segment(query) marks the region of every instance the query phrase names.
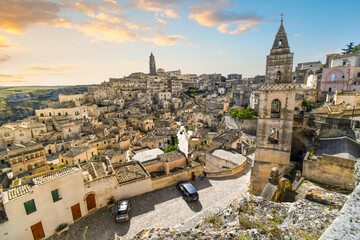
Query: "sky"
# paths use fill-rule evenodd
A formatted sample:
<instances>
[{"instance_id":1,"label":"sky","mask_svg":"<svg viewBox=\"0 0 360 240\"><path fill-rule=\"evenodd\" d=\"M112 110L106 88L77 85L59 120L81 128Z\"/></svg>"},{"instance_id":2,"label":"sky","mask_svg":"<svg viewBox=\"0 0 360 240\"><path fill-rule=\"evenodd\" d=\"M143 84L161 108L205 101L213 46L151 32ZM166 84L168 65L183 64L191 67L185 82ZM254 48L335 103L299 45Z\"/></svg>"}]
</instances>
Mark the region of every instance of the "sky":
<instances>
[{"instance_id":1,"label":"sky","mask_svg":"<svg viewBox=\"0 0 360 240\"><path fill-rule=\"evenodd\" d=\"M294 54L294 67L300 62L325 60L326 54L338 52L351 42L360 43L360 32L358 28L360 21L360 1L348 0L265 0L261 1L201 0L0 0L0 86L58 85L71 85L98 84L112 78L120 78L134 72L149 72L149 54L154 53L157 68L162 68L167 71L180 69L183 74L221 73L225 76L230 73L239 73L246 77L265 74L266 57L270 52L275 36L280 24L280 14L284 13L284 24L291 50Z\"/></svg>"}]
</instances>

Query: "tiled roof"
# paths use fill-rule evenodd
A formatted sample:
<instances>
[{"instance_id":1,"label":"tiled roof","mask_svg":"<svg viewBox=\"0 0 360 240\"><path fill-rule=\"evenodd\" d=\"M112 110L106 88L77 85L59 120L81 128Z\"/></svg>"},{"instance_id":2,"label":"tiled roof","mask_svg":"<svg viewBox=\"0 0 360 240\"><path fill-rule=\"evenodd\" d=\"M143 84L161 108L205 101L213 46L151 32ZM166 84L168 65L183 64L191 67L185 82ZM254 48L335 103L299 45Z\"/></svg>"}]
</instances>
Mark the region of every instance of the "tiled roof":
<instances>
[{"instance_id":1,"label":"tiled roof","mask_svg":"<svg viewBox=\"0 0 360 240\"><path fill-rule=\"evenodd\" d=\"M92 148L88 146L83 146L85 147L75 147L63 154L63 156L68 157L74 157L84 152L85 152Z\"/></svg>"},{"instance_id":2,"label":"tiled roof","mask_svg":"<svg viewBox=\"0 0 360 240\"><path fill-rule=\"evenodd\" d=\"M55 171L51 172L40 175L33 178L32 179L33 183L39 185L37 184L42 184L58 178L73 172L77 171L80 168L74 167L68 167Z\"/></svg>"},{"instance_id":3,"label":"tiled roof","mask_svg":"<svg viewBox=\"0 0 360 240\"><path fill-rule=\"evenodd\" d=\"M118 183L123 183L143 178L148 177L147 173L144 170L138 163L134 162L127 164L114 169L116 173L117 177Z\"/></svg>"},{"instance_id":4,"label":"tiled roof","mask_svg":"<svg viewBox=\"0 0 360 240\"><path fill-rule=\"evenodd\" d=\"M160 160L163 161L168 161L168 162L177 160L178 159L185 158L184 154L179 151L180 150L176 150L174 151L173 151L159 155Z\"/></svg>"},{"instance_id":5,"label":"tiled roof","mask_svg":"<svg viewBox=\"0 0 360 240\"><path fill-rule=\"evenodd\" d=\"M4 192L5 198L7 195L7 198L9 201L32 192L32 189L30 185L26 184L27 185L22 185L17 187L11 188L9 189Z\"/></svg>"}]
</instances>

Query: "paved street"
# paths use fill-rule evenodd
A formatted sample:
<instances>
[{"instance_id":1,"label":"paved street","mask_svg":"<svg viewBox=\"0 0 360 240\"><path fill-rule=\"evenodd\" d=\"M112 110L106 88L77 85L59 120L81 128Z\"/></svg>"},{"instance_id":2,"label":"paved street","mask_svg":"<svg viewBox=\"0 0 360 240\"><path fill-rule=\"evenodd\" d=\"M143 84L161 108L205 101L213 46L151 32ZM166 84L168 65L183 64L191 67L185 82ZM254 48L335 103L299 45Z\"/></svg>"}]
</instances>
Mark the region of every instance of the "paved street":
<instances>
[{"instance_id":1,"label":"paved street","mask_svg":"<svg viewBox=\"0 0 360 240\"><path fill-rule=\"evenodd\" d=\"M131 199L132 206L131 213L131 221L127 223L115 223L114 218L115 208L111 209L105 208L100 209L79 220L71 226L69 231L60 236L54 236L53 239L70 240L79 239L83 239L84 232L86 240L99 239L128 239L132 237L142 229L159 226L164 227L177 226L181 228L191 226L200 220L204 216L220 208L224 208L235 198L245 193L248 188L250 177L249 167L246 171L230 177L216 178L205 178L202 182L199 178L193 183L200 196L199 202L191 203L186 203L182 198L175 186L170 187L141 195Z\"/></svg>"}]
</instances>

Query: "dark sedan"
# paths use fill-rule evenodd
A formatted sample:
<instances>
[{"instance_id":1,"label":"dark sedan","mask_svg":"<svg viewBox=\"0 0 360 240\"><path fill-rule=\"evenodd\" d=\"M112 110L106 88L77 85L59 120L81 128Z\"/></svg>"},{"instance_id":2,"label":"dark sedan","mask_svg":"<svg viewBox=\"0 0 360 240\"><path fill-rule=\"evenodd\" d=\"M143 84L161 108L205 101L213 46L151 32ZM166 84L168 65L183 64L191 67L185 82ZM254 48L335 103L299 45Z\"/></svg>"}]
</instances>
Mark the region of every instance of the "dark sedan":
<instances>
[{"instance_id":1,"label":"dark sedan","mask_svg":"<svg viewBox=\"0 0 360 240\"><path fill-rule=\"evenodd\" d=\"M122 222L130 220L129 212L131 208L130 205L130 201L128 200L121 200L123 201L119 201L119 203L117 205L117 209L115 219L116 222Z\"/></svg>"},{"instance_id":2,"label":"dark sedan","mask_svg":"<svg viewBox=\"0 0 360 240\"><path fill-rule=\"evenodd\" d=\"M177 187L183 196L184 199L189 202L196 201L199 199L199 195L196 190L191 183L187 182L179 182L177 185Z\"/></svg>"}]
</instances>

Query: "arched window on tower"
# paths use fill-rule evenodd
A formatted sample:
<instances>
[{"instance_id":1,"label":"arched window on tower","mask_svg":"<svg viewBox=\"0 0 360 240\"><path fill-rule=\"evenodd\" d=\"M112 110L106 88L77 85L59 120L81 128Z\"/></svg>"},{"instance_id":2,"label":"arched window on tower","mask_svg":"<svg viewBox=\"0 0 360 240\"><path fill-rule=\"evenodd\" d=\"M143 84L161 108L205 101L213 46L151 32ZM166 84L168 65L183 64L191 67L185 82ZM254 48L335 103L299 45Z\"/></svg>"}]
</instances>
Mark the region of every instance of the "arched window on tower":
<instances>
[{"instance_id":1,"label":"arched window on tower","mask_svg":"<svg viewBox=\"0 0 360 240\"><path fill-rule=\"evenodd\" d=\"M281 80L281 73L279 70L276 74L276 82L280 82Z\"/></svg>"},{"instance_id":2,"label":"arched window on tower","mask_svg":"<svg viewBox=\"0 0 360 240\"><path fill-rule=\"evenodd\" d=\"M280 118L280 116L281 104L279 100L276 99L272 101L271 108L271 118Z\"/></svg>"},{"instance_id":3,"label":"arched window on tower","mask_svg":"<svg viewBox=\"0 0 360 240\"><path fill-rule=\"evenodd\" d=\"M282 45L282 40L280 38L279 42L279 46L277 47L281 47Z\"/></svg>"},{"instance_id":4,"label":"arched window on tower","mask_svg":"<svg viewBox=\"0 0 360 240\"><path fill-rule=\"evenodd\" d=\"M279 140L279 131L277 129L273 128L272 127L269 131L268 136L268 143L274 144L278 144Z\"/></svg>"}]
</instances>

